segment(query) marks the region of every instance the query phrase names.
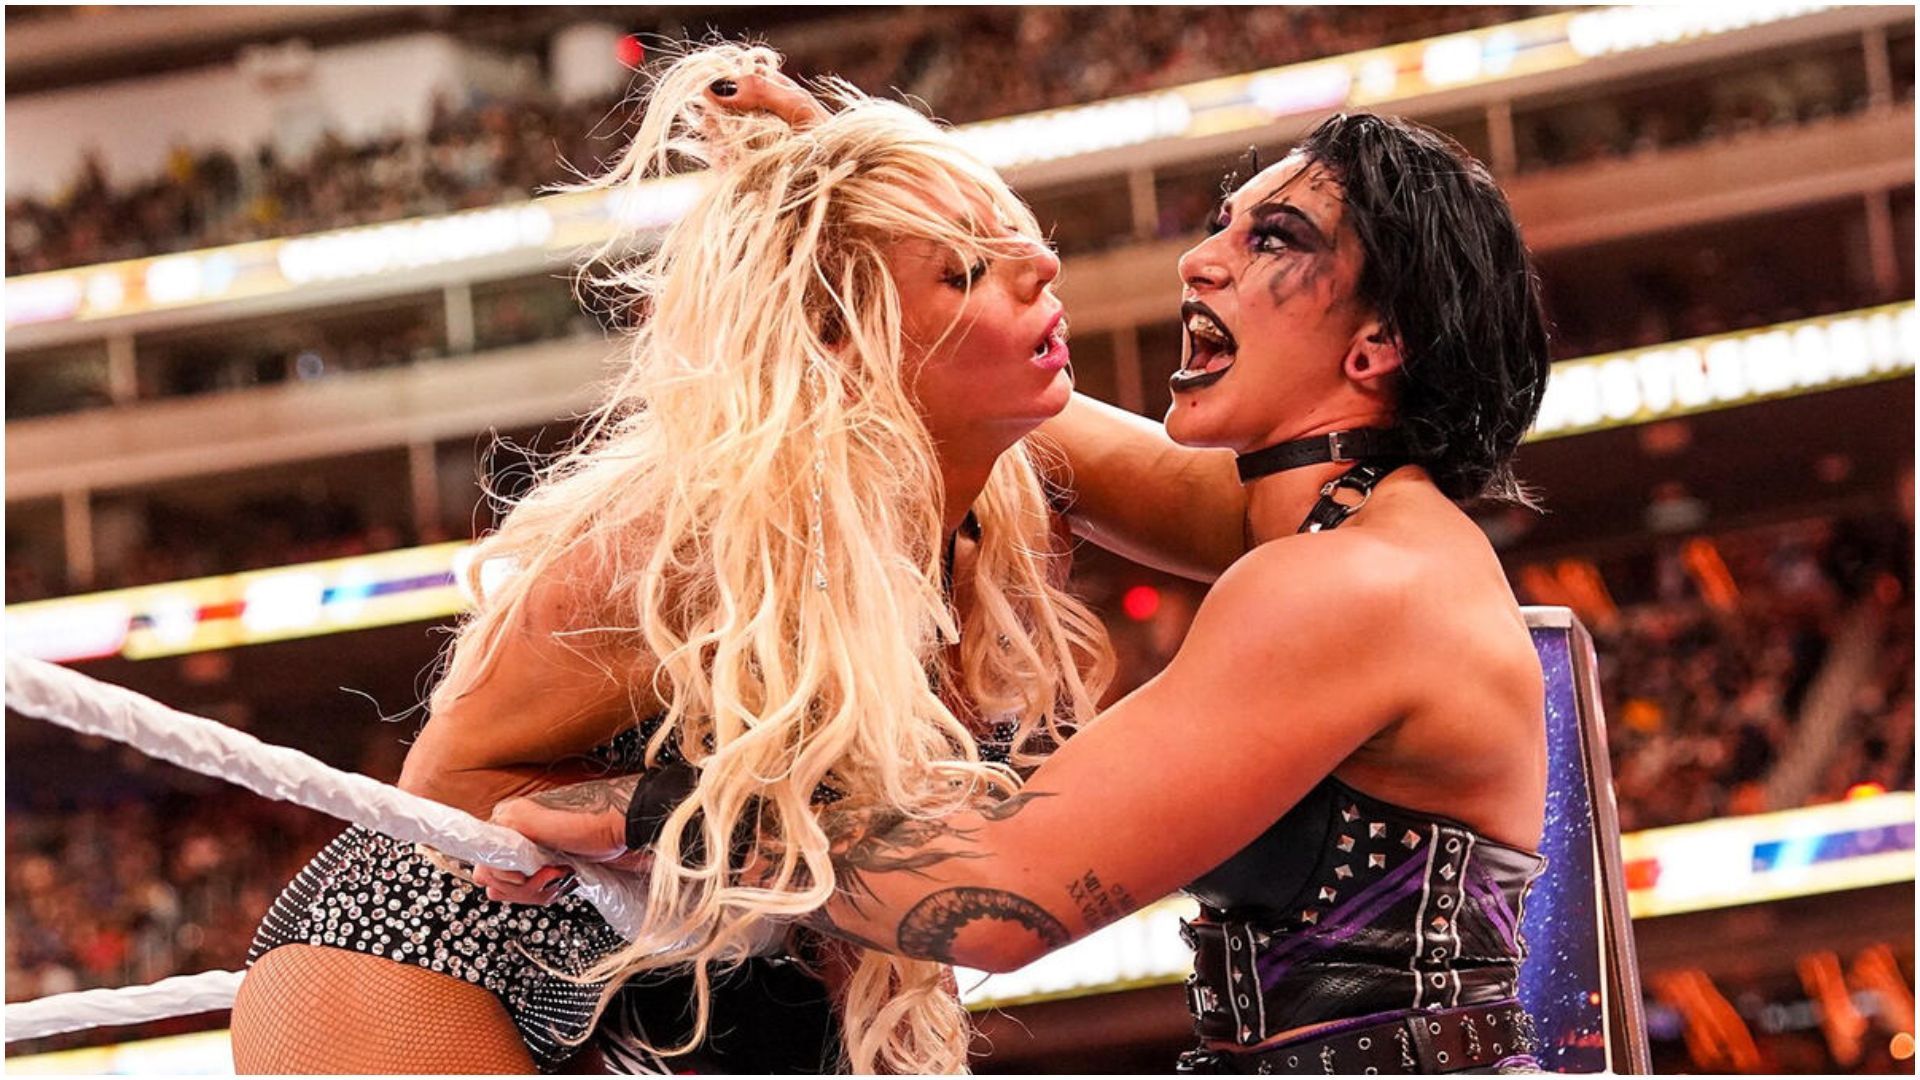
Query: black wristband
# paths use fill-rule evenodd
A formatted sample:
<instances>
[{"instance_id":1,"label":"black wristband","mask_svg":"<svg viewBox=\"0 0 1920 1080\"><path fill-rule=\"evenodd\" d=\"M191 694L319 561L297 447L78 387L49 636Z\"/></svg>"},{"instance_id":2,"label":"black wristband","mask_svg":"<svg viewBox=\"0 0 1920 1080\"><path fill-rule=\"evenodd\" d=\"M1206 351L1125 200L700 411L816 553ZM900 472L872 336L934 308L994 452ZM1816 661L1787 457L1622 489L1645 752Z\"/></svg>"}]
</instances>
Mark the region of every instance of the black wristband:
<instances>
[{"instance_id":1,"label":"black wristband","mask_svg":"<svg viewBox=\"0 0 1920 1080\"><path fill-rule=\"evenodd\" d=\"M656 844L673 810L691 795L697 785L699 772L687 763L677 762L662 767L646 775L637 787L627 812L625 839L629 850L640 850ZM697 857L695 852L683 852L684 859Z\"/></svg>"}]
</instances>

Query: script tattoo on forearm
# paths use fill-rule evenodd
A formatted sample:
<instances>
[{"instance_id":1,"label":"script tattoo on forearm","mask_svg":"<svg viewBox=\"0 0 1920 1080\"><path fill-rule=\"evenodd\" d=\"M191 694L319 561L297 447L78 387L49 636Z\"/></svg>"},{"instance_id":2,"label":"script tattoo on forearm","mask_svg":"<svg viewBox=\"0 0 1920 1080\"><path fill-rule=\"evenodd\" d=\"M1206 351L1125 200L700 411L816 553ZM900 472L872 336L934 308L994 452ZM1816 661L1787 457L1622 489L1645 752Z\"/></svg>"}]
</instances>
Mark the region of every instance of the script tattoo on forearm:
<instances>
[{"instance_id":1,"label":"script tattoo on forearm","mask_svg":"<svg viewBox=\"0 0 1920 1080\"><path fill-rule=\"evenodd\" d=\"M547 808L577 813L596 813L610 811L626 812L633 800L636 789L642 778L640 773L601 780L593 780L543 791L530 796L532 801Z\"/></svg>"},{"instance_id":2,"label":"script tattoo on forearm","mask_svg":"<svg viewBox=\"0 0 1920 1080\"><path fill-rule=\"evenodd\" d=\"M1066 886L1070 897L1074 901L1091 930L1119 920L1137 908L1134 899L1124 887L1116 883L1103 883L1094 871L1090 870Z\"/></svg>"}]
</instances>

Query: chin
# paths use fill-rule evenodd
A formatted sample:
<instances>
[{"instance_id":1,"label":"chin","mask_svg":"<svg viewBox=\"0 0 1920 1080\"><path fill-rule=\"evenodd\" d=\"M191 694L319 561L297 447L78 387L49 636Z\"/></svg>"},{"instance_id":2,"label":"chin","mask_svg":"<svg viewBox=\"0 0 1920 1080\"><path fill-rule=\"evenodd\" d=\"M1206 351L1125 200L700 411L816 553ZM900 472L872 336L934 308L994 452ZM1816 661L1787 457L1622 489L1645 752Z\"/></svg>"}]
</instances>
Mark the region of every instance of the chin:
<instances>
[{"instance_id":1,"label":"chin","mask_svg":"<svg viewBox=\"0 0 1920 1080\"><path fill-rule=\"evenodd\" d=\"M1039 396L1039 405L1044 411L1044 418L1050 419L1064 411L1070 402L1074 388L1074 384L1067 368L1057 371Z\"/></svg>"},{"instance_id":2,"label":"chin","mask_svg":"<svg viewBox=\"0 0 1920 1080\"><path fill-rule=\"evenodd\" d=\"M1164 422L1167 434L1175 442L1188 447L1241 449L1238 439L1232 435L1227 424L1227 402L1216 386L1174 395Z\"/></svg>"}]
</instances>

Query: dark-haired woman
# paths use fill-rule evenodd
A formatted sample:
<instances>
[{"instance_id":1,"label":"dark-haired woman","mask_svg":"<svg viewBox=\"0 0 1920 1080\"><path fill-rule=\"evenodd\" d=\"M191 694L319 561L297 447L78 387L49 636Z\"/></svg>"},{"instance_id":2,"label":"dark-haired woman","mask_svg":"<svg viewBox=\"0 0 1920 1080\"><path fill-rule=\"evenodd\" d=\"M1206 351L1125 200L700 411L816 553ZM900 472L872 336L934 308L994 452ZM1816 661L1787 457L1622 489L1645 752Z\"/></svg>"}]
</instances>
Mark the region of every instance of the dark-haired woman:
<instances>
[{"instance_id":1,"label":"dark-haired woman","mask_svg":"<svg viewBox=\"0 0 1920 1080\"><path fill-rule=\"evenodd\" d=\"M1180 444L1236 452L1248 550L1219 576L1167 669L1073 736L1000 809L928 822L836 815L841 891L812 924L868 945L995 971L1013 970L1178 888L1198 898L1203 916L1184 933L1197 955L1189 999L1203 1043L1180 1063L1193 1072L1434 1072L1526 1068L1530 1024L1516 1000L1524 897L1538 873L1546 770L1542 672L1496 554L1459 504L1480 497L1524 501L1509 462L1538 407L1549 360L1536 280L1507 203L1484 169L1443 136L1399 119L1337 115L1224 200L1212 235L1181 258L1187 344L1164 433ZM1142 519L1179 505L1169 526L1217 537L1224 523L1190 517L1222 501L1179 495L1177 483L1214 484L1213 460L1131 432L1083 401L1053 425L1075 465L1083 534L1152 536ZM568 847L587 824L517 800L497 815L540 841Z\"/></svg>"}]
</instances>

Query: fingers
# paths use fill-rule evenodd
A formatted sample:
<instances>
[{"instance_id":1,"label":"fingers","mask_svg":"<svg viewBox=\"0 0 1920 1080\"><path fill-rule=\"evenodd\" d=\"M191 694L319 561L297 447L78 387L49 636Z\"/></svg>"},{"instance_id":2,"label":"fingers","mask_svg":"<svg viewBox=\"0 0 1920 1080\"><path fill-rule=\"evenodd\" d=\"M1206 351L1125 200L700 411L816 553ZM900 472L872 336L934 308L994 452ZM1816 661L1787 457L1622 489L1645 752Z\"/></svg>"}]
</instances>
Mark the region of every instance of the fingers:
<instances>
[{"instance_id":1,"label":"fingers","mask_svg":"<svg viewBox=\"0 0 1920 1080\"><path fill-rule=\"evenodd\" d=\"M544 867L531 876L507 869L477 865L473 875L475 883L484 886L491 900L538 906L544 906L568 894L577 880L570 868L555 865Z\"/></svg>"},{"instance_id":2,"label":"fingers","mask_svg":"<svg viewBox=\"0 0 1920 1080\"><path fill-rule=\"evenodd\" d=\"M592 861L606 861L625 853L625 811L615 807L585 810L555 809L528 798L513 798L498 804L491 815L491 822L517 831L537 845Z\"/></svg>"},{"instance_id":3,"label":"fingers","mask_svg":"<svg viewBox=\"0 0 1920 1080\"><path fill-rule=\"evenodd\" d=\"M771 112L796 129L803 129L828 118L829 112L813 95L784 74L775 72L742 75L731 79L723 79L709 85L704 92L708 101L718 107L738 111L762 111Z\"/></svg>"}]
</instances>

